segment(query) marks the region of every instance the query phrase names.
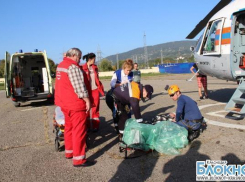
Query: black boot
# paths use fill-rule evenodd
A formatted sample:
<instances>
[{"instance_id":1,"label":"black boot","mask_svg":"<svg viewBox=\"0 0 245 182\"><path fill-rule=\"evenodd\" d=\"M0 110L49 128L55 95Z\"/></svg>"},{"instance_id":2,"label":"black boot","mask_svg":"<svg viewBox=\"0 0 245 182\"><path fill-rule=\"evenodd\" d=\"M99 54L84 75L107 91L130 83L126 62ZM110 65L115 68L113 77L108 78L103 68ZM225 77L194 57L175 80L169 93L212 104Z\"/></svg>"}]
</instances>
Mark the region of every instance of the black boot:
<instances>
[{"instance_id":1,"label":"black boot","mask_svg":"<svg viewBox=\"0 0 245 182\"><path fill-rule=\"evenodd\" d=\"M119 133L118 136L119 142L122 142L123 134Z\"/></svg>"},{"instance_id":2,"label":"black boot","mask_svg":"<svg viewBox=\"0 0 245 182\"><path fill-rule=\"evenodd\" d=\"M193 130L189 132L188 133L188 139L190 143L192 141L200 135L200 130L199 129L197 130Z\"/></svg>"},{"instance_id":3,"label":"black boot","mask_svg":"<svg viewBox=\"0 0 245 182\"><path fill-rule=\"evenodd\" d=\"M120 133L118 136L119 142L119 149L121 153L123 150L124 149L128 148L127 147L127 145L123 142L122 138L123 140L123 134Z\"/></svg>"},{"instance_id":4,"label":"black boot","mask_svg":"<svg viewBox=\"0 0 245 182\"><path fill-rule=\"evenodd\" d=\"M118 126L115 126L116 133L119 134L119 130Z\"/></svg>"}]
</instances>

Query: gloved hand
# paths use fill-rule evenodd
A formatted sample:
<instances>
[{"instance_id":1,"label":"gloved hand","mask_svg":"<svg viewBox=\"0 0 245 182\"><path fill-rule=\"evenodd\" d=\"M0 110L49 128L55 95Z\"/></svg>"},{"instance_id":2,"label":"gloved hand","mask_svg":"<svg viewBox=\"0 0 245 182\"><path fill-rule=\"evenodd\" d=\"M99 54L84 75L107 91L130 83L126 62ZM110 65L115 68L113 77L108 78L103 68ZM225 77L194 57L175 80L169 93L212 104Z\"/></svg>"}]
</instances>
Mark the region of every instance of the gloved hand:
<instances>
[{"instance_id":1,"label":"gloved hand","mask_svg":"<svg viewBox=\"0 0 245 182\"><path fill-rule=\"evenodd\" d=\"M152 124L152 121L149 121L145 120L143 121L138 123L145 124Z\"/></svg>"},{"instance_id":2,"label":"gloved hand","mask_svg":"<svg viewBox=\"0 0 245 182\"><path fill-rule=\"evenodd\" d=\"M153 119L152 117L152 121L156 122L159 121L166 121L167 120L166 117L162 116L163 115L159 115L155 116Z\"/></svg>"}]
</instances>

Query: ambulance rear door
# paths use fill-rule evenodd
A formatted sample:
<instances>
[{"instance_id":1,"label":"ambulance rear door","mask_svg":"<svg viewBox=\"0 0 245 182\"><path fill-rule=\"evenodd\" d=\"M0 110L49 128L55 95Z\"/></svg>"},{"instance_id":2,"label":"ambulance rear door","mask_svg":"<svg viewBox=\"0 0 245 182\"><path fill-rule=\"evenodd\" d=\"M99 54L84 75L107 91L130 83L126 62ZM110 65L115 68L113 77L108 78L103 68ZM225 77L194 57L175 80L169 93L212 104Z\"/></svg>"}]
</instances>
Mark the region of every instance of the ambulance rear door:
<instances>
[{"instance_id":1,"label":"ambulance rear door","mask_svg":"<svg viewBox=\"0 0 245 182\"><path fill-rule=\"evenodd\" d=\"M43 51L44 55L44 57L46 68L47 75L45 75L46 79L43 81L46 82L44 81L48 82L48 87L49 93L53 94L53 84L51 74L49 63L46 51L44 49L44 53Z\"/></svg>"},{"instance_id":2,"label":"ambulance rear door","mask_svg":"<svg viewBox=\"0 0 245 182\"><path fill-rule=\"evenodd\" d=\"M5 61L4 76L5 80L4 84L6 92L6 97L9 98L11 94L10 91L10 55L7 51L5 54Z\"/></svg>"}]
</instances>

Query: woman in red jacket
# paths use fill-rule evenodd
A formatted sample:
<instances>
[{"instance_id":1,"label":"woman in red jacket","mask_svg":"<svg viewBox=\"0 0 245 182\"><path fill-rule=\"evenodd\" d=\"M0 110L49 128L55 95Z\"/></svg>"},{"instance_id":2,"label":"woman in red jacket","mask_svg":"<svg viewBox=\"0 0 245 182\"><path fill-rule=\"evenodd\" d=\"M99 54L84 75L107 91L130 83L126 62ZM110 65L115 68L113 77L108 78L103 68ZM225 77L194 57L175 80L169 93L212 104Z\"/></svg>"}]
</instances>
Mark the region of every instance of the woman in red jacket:
<instances>
[{"instance_id":1,"label":"woman in red jacket","mask_svg":"<svg viewBox=\"0 0 245 182\"><path fill-rule=\"evenodd\" d=\"M97 132L98 131L100 122L99 117L99 113L100 97L100 93L103 97L104 95L104 89L102 84L99 80L98 71L98 67L94 64L95 62L96 55L93 53L89 53L83 56L83 60L87 59L86 60L86 63L83 65L82 66L83 71L86 73L88 80L90 84L91 94L90 93L92 102L93 100L94 107L91 108L88 118L89 122L88 124L89 128L95 132Z\"/></svg>"}]
</instances>

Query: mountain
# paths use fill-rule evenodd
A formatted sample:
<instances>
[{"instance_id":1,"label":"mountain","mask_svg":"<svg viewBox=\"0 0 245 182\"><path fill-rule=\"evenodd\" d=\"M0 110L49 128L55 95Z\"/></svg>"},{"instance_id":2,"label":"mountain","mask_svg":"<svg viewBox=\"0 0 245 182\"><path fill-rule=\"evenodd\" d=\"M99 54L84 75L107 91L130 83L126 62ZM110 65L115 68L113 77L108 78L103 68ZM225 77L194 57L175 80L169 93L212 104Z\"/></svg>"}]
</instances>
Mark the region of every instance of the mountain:
<instances>
[{"instance_id":1,"label":"mountain","mask_svg":"<svg viewBox=\"0 0 245 182\"><path fill-rule=\"evenodd\" d=\"M184 57L190 57L191 55L190 46L194 46L196 45L196 41L193 41L185 40L183 41L178 41L165 43L151 46L147 46L148 60L153 60L161 57L161 51L162 49L163 58L167 57L171 58L176 59L181 56ZM119 60L123 60L129 58L133 58L134 61L142 62L144 62L144 47L140 47L123 53L118 54L118 58ZM116 55L112 55L104 58L114 62L117 60Z\"/></svg>"}]
</instances>

